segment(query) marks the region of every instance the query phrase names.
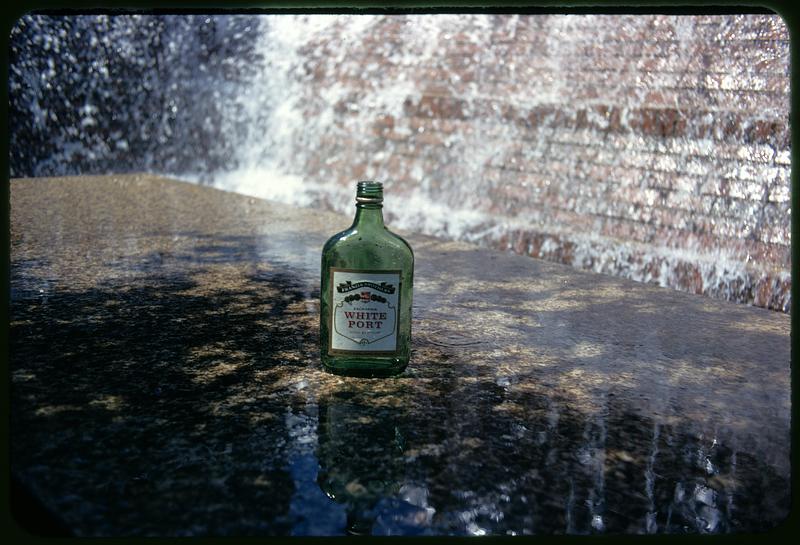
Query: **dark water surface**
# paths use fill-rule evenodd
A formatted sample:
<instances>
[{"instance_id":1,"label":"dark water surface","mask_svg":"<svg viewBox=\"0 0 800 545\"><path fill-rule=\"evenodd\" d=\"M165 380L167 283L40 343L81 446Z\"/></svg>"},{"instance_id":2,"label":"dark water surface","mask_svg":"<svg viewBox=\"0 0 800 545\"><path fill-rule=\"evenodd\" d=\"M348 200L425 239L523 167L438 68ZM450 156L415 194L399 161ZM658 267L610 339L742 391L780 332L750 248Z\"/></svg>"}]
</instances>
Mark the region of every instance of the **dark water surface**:
<instances>
[{"instance_id":1,"label":"dark water surface","mask_svg":"<svg viewBox=\"0 0 800 545\"><path fill-rule=\"evenodd\" d=\"M417 258L412 365L401 377L387 380L353 379L324 374L318 359L319 250L328 233L347 225L348 218L290 208L206 188L142 177L14 181L12 185L11 353L11 458L13 475L77 535L464 535L634 533L728 533L768 530L785 519L789 509L789 317L669 291L461 244L411 235Z\"/></svg>"}]
</instances>

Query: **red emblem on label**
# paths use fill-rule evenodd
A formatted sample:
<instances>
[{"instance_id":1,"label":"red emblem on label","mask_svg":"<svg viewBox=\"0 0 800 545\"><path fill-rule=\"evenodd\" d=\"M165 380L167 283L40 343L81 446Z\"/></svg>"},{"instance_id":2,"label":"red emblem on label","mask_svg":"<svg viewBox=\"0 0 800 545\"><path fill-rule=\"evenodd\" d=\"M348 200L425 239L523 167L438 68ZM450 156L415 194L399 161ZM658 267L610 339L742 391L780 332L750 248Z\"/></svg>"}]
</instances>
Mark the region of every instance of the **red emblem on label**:
<instances>
[{"instance_id":1,"label":"red emblem on label","mask_svg":"<svg viewBox=\"0 0 800 545\"><path fill-rule=\"evenodd\" d=\"M364 291L360 293L362 302L363 301L368 302L370 301L370 292L366 291Z\"/></svg>"}]
</instances>

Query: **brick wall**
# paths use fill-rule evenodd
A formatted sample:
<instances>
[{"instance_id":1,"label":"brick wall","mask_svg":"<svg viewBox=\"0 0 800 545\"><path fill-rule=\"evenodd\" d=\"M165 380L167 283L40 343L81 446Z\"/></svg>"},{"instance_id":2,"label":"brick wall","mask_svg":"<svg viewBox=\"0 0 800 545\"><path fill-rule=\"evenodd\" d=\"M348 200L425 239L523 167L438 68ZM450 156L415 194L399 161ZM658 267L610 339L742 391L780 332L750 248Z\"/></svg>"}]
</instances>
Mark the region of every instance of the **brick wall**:
<instances>
[{"instance_id":1,"label":"brick wall","mask_svg":"<svg viewBox=\"0 0 800 545\"><path fill-rule=\"evenodd\" d=\"M388 219L400 221L407 210L390 210L388 198L422 197L456 219L462 211L474 220L459 227L436 232L583 268L788 312L790 297L790 224L789 41L787 28L777 16L441 15L343 18L315 33L301 48L294 77L302 84L298 103L308 127L299 139L294 171L313 181L350 188L356 179L373 178L386 182Z\"/></svg>"}]
</instances>

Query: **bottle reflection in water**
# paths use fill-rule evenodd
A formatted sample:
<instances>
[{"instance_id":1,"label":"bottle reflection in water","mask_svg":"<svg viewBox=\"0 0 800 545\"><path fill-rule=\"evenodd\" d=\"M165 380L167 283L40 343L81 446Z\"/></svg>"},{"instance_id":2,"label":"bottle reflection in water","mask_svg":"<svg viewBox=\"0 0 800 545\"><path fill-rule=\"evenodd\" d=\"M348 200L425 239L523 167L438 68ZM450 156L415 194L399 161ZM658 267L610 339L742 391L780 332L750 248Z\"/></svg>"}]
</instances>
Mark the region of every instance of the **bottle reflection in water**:
<instances>
[{"instance_id":1,"label":"bottle reflection in water","mask_svg":"<svg viewBox=\"0 0 800 545\"><path fill-rule=\"evenodd\" d=\"M319 403L318 456L320 467L317 484L335 502L347 505L347 533L358 535L376 534L388 535L399 534L410 535L427 533L432 509L416 505L424 487L416 487L406 482L403 453L406 446L400 416L395 408L370 406L333 397Z\"/></svg>"}]
</instances>

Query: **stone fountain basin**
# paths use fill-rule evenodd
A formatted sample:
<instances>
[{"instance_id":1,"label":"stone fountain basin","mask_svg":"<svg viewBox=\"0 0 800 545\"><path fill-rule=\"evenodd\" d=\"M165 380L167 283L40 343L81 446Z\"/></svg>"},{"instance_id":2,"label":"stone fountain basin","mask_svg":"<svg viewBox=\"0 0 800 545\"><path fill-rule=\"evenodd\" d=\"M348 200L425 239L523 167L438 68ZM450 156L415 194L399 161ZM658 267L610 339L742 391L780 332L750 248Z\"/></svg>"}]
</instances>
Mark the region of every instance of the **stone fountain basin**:
<instances>
[{"instance_id":1,"label":"stone fountain basin","mask_svg":"<svg viewBox=\"0 0 800 545\"><path fill-rule=\"evenodd\" d=\"M345 378L324 373L318 358L319 251L327 237L351 223L346 216L288 206L148 175L11 180L11 466L13 478L68 532L79 536L196 535L486 534L752 532L780 525L789 511L790 317L778 312L718 301L460 243L403 233L416 252L412 362L405 373L394 379Z\"/></svg>"}]
</instances>

